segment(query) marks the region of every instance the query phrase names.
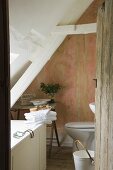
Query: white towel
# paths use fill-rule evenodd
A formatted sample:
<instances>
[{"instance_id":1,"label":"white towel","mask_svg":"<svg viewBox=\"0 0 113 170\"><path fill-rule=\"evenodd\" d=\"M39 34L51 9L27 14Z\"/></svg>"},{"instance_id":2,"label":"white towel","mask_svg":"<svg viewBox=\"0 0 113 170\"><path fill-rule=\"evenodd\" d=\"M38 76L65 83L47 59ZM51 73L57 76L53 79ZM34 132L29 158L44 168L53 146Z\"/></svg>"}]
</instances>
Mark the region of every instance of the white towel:
<instances>
[{"instance_id":1,"label":"white towel","mask_svg":"<svg viewBox=\"0 0 113 170\"><path fill-rule=\"evenodd\" d=\"M45 118L45 116L44 116L40 114L36 116L28 116L30 115L25 116L25 119L37 119L35 120L41 119L41 120Z\"/></svg>"},{"instance_id":2,"label":"white towel","mask_svg":"<svg viewBox=\"0 0 113 170\"><path fill-rule=\"evenodd\" d=\"M52 121L57 119L56 116L48 116L46 117L41 117L39 118L35 117L29 118L25 117L25 119L32 122L43 121L48 120Z\"/></svg>"},{"instance_id":3,"label":"white towel","mask_svg":"<svg viewBox=\"0 0 113 170\"><path fill-rule=\"evenodd\" d=\"M45 119L49 119L53 120L57 118L56 116L46 116Z\"/></svg>"},{"instance_id":4,"label":"white towel","mask_svg":"<svg viewBox=\"0 0 113 170\"><path fill-rule=\"evenodd\" d=\"M50 121L48 120L52 121L57 120L57 117L55 116L50 116L52 117L48 117L44 119L43 120L47 121L45 120Z\"/></svg>"},{"instance_id":5,"label":"white towel","mask_svg":"<svg viewBox=\"0 0 113 170\"><path fill-rule=\"evenodd\" d=\"M33 128L39 124L51 124L53 122L51 121L45 121L47 122L43 121L36 122L34 123L33 121L33 123L26 120L25 123L27 128L31 128L29 129Z\"/></svg>"},{"instance_id":6,"label":"white towel","mask_svg":"<svg viewBox=\"0 0 113 170\"><path fill-rule=\"evenodd\" d=\"M45 116L43 114L39 114L35 116L31 116L27 115L24 117L27 119L34 119L32 118L39 119L43 119L47 118L56 117L56 115L49 115L49 114Z\"/></svg>"},{"instance_id":7,"label":"white towel","mask_svg":"<svg viewBox=\"0 0 113 170\"><path fill-rule=\"evenodd\" d=\"M28 113L23 114L26 116L36 116L40 114L43 114L41 115L46 116L50 111L50 109L44 109L46 110L41 110L35 111Z\"/></svg>"},{"instance_id":8,"label":"white towel","mask_svg":"<svg viewBox=\"0 0 113 170\"><path fill-rule=\"evenodd\" d=\"M47 115L48 116L56 116L58 114L54 111L49 111Z\"/></svg>"},{"instance_id":9,"label":"white towel","mask_svg":"<svg viewBox=\"0 0 113 170\"><path fill-rule=\"evenodd\" d=\"M44 121L45 120L42 121L32 122L28 120L27 121L26 119L25 124L31 128L31 127L35 127L36 125L44 123L47 124L52 124L52 121L48 120Z\"/></svg>"},{"instance_id":10,"label":"white towel","mask_svg":"<svg viewBox=\"0 0 113 170\"><path fill-rule=\"evenodd\" d=\"M57 113L49 110L50 111L46 110L46 112L38 111L34 112L36 113L33 112L29 113L25 113L24 115L26 119L34 119L32 118L37 119L42 119L40 120L51 117L52 116L53 117L57 115Z\"/></svg>"},{"instance_id":11,"label":"white towel","mask_svg":"<svg viewBox=\"0 0 113 170\"><path fill-rule=\"evenodd\" d=\"M53 120L54 121L57 120L57 116L56 118L57 113L53 111L50 111L50 109L44 109L46 110L41 110L33 112L27 113L24 114L26 120L26 124L31 125L35 124L33 125L36 126L38 124L42 123L51 124Z\"/></svg>"}]
</instances>

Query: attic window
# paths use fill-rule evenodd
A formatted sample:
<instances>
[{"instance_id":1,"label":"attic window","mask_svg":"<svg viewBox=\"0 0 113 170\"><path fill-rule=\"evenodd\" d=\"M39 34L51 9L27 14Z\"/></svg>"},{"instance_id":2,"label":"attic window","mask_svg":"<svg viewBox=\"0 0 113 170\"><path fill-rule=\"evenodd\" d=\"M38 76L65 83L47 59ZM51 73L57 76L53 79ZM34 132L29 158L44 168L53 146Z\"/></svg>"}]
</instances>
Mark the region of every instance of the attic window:
<instances>
[{"instance_id":1,"label":"attic window","mask_svg":"<svg viewBox=\"0 0 113 170\"><path fill-rule=\"evenodd\" d=\"M20 55L16 53L15 53L10 53L10 64Z\"/></svg>"}]
</instances>

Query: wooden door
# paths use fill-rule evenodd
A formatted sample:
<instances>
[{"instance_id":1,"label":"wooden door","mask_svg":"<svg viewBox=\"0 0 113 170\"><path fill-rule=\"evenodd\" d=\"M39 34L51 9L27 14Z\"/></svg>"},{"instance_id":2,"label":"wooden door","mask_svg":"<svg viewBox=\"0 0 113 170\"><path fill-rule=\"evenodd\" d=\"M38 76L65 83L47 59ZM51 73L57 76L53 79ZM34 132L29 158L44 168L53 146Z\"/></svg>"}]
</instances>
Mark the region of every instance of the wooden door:
<instances>
[{"instance_id":1,"label":"wooden door","mask_svg":"<svg viewBox=\"0 0 113 170\"><path fill-rule=\"evenodd\" d=\"M96 158L95 170L113 170L113 119L113 0L106 0L101 7L98 12L98 19L97 26L98 24L97 33L97 74L96 72L97 79L96 100L96 149L95 160Z\"/></svg>"},{"instance_id":2,"label":"wooden door","mask_svg":"<svg viewBox=\"0 0 113 170\"><path fill-rule=\"evenodd\" d=\"M9 38L8 19L8 0L0 0L0 170L9 170L10 168L10 117L9 113L10 105L9 101L10 91L10 87L9 83L10 79L9 72Z\"/></svg>"}]
</instances>

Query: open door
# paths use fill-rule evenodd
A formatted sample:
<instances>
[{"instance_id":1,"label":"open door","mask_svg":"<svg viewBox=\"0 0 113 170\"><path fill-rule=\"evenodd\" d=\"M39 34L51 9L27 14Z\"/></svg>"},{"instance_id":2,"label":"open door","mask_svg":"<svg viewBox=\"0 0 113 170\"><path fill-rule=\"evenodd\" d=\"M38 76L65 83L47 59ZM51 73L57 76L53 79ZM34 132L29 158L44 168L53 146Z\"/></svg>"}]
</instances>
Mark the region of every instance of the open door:
<instances>
[{"instance_id":1,"label":"open door","mask_svg":"<svg viewBox=\"0 0 113 170\"><path fill-rule=\"evenodd\" d=\"M10 101L9 94L10 90L9 72L9 37L8 18L8 1L6 0L1 0L0 3L0 170L10 170L10 111L9 113L10 107Z\"/></svg>"},{"instance_id":2,"label":"open door","mask_svg":"<svg viewBox=\"0 0 113 170\"><path fill-rule=\"evenodd\" d=\"M96 100L96 148L96 152L95 157L96 161L95 170L113 170L113 119L113 0L106 0L103 4L99 10L98 14L98 18L97 39L97 79Z\"/></svg>"}]
</instances>

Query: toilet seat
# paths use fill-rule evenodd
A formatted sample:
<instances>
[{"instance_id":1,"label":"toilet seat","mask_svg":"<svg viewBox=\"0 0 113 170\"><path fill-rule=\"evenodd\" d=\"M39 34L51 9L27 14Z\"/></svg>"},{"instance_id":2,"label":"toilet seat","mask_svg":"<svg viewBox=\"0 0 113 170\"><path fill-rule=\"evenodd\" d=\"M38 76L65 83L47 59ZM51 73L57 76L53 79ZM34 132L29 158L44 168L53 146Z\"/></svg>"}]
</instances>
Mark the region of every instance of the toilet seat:
<instances>
[{"instance_id":1,"label":"toilet seat","mask_svg":"<svg viewBox=\"0 0 113 170\"><path fill-rule=\"evenodd\" d=\"M70 128L83 129L94 129L95 127L95 126L94 122L68 122L70 123L66 123L65 126L65 127Z\"/></svg>"}]
</instances>

